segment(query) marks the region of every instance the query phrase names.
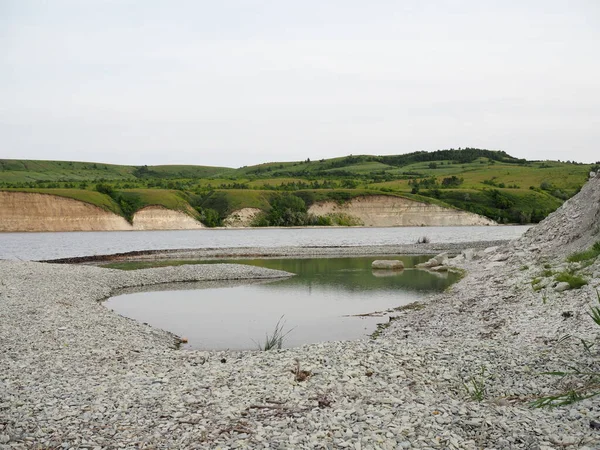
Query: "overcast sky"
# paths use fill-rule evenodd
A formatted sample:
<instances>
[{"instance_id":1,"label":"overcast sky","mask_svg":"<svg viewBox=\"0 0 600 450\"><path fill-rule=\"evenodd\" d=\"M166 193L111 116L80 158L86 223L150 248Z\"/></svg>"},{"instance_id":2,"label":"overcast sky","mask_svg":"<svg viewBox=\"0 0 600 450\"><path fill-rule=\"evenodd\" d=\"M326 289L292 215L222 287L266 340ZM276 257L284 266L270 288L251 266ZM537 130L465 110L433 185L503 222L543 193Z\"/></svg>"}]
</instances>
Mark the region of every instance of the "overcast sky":
<instances>
[{"instance_id":1,"label":"overcast sky","mask_svg":"<svg viewBox=\"0 0 600 450\"><path fill-rule=\"evenodd\" d=\"M393 0L178 0L0 0L0 158L54 159L133 164L194 164L236 167L264 162L316 159L353 154L393 154L467 146L503 150L519 158L600 161L600 0L445 1Z\"/></svg>"}]
</instances>

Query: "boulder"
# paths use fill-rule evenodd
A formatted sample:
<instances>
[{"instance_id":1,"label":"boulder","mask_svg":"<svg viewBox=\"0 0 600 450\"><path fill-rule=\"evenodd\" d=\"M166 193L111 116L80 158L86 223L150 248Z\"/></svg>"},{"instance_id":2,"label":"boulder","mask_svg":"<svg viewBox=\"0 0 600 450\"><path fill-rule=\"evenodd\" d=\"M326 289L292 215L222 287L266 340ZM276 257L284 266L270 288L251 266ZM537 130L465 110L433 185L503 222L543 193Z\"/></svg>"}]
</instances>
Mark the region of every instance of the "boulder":
<instances>
[{"instance_id":1,"label":"boulder","mask_svg":"<svg viewBox=\"0 0 600 450\"><path fill-rule=\"evenodd\" d=\"M385 270L403 270L404 266L403 262L399 260L376 260L372 262L372 269Z\"/></svg>"},{"instance_id":2,"label":"boulder","mask_svg":"<svg viewBox=\"0 0 600 450\"><path fill-rule=\"evenodd\" d=\"M421 268L428 269L439 265L438 261L434 258L432 258L427 261L428 262L422 263L420 263L416 265L417 268Z\"/></svg>"},{"instance_id":3,"label":"boulder","mask_svg":"<svg viewBox=\"0 0 600 450\"><path fill-rule=\"evenodd\" d=\"M554 289L557 292L562 292L570 289L570 287L569 283L565 282L561 282L557 284Z\"/></svg>"},{"instance_id":4,"label":"boulder","mask_svg":"<svg viewBox=\"0 0 600 450\"><path fill-rule=\"evenodd\" d=\"M434 259L437 261L438 265L443 265L447 262L448 258L448 254L449 253L445 252L438 255L433 258Z\"/></svg>"}]
</instances>

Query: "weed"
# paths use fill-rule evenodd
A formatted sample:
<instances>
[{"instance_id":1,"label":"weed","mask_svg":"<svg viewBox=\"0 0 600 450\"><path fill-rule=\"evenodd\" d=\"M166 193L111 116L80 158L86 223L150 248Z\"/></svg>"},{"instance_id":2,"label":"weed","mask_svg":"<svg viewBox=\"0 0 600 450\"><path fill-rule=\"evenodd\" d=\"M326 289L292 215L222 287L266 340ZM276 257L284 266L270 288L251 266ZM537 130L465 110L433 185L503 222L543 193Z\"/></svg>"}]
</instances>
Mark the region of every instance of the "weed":
<instances>
[{"instance_id":1,"label":"weed","mask_svg":"<svg viewBox=\"0 0 600 450\"><path fill-rule=\"evenodd\" d=\"M275 349L281 349L285 338L294 328L291 329L286 332L284 330L285 321L282 322L284 316L282 315L279 319L271 335L266 334L264 345L257 344L260 351L267 351Z\"/></svg>"},{"instance_id":2,"label":"weed","mask_svg":"<svg viewBox=\"0 0 600 450\"><path fill-rule=\"evenodd\" d=\"M583 278L579 276L566 272L561 272L555 276L555 280L559 282L567 282L571 289L578 289L587 284L587 281Z\"/></svg>"},{"instance_id":3,"label":"weed","mask_svg":"<svg viewBox=\"0 0 600 450\"><path fill-rule=\"evenodd\" d=\"M542 372L543 375L559 376L560 378L573 377L579 381L578 385L567 390L556 394L537 398L531 405L536 408L561 406L573 404L573 403L600 395L600 372L586 369L582 370L576 367L571 367L569 371L560 371ZM600 326L600 296L600 292L596 290L598 305L590 307L588 314L597 325ZM579 338L586 352L590 353L594 344ZM570 335L566 335L559 340L559 343L573 337Z\"/></svg>"},{"instance_id":4,"label":"weed","mask_svg":"<svg viewBox=\"0 0 600 450\"><path fill-rule=\"evenodd\" d=\"M575 253L571 255L567 258L567 261L572 262L580 262L594 259L600 255L600 241L598 241L589 249L582 252Z\"/></svg>"},{"instance_id":5,"label":"weed","mask_svg":"<svg viewBox=\"0 0 600 450\"><path fill-rule=\"evenodd\" d=\"M474 400L479 402L483 401L486 395L486 382L489 377L486 373L486 369L485 366L481 366L479 373L471 376L468 382L463 382L463 385L468 395Z\"/></svg>"},{"instance_id":6,"label":"weed","mask_svg":"<svg viewBox=\"0 0 600 450\"><path fill-rule=\"evenodd\" d=\"M554 273L553 271L549 269L545 269L542 273L543 277L549 277L553 275Z\"/></svg>"},{"instance_id":7,"label":"weed","mask_svg":"<svg viewBox=\"0 0 600 450\"><path fill-rule=\"evenodd\" d=\"M550 269L551 267L551 265L547 263L543 265L544 269Z\"/></svg>"},{"instance_id":8,"label":"weed","mask_svg":"<svg viewBox=\"0 0 600 450\"><path fill-rule=\"evenodd\" d=\"M529 266L525 265L521 266L520 269L521 271L525 271L529 269Z\"/></svg>"}]
</instances>

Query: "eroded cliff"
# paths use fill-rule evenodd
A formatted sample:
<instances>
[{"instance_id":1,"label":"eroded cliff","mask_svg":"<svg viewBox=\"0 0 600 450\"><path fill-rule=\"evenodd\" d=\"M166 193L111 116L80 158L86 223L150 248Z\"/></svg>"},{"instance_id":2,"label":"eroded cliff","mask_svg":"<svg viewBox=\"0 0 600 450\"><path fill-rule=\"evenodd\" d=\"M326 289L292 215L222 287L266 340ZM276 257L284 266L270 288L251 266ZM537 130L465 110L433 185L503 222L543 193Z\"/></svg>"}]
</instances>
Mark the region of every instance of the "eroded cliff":
<instances>
[{"instance_id":1,"label":"eroded cliff","mask_svg":"<svg viewBox=\"0 0 600 450\"><path fill-rule=\"evenodd\" d=\"M496 225L494 221L482 216L468 212L415 201L399 197L385 196L370 196L368 197L359 197L347 202L340 204L330 201L317 203L311 206L307 212L319 216L325 216L339 214L343 214L352 218L364 226L454 226L477 225Z\"/></svg>"},{"instance_id":2,"label":"eroded cliff","mask_svg":"<svg viewBox=\"0 0 600 450\"><path fill-rule=\"evenodd\" d=\"M123 217L93 205L73 199L47 194L0 191L0 232L87 231L163 230L192 229L203 228L202 224L183 212L175 211L159 206L149 206L138 211L134 216L132 225Z\"/></svg>"}]
</instances>

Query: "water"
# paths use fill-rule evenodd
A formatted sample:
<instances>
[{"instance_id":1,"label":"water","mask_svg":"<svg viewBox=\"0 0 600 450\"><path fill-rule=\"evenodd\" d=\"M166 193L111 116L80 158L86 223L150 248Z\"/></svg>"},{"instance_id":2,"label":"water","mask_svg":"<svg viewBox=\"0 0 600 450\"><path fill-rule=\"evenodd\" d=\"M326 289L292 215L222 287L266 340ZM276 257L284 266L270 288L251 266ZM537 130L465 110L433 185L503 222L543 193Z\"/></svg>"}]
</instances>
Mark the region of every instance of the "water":
<instances>
[{"instance_id":1,"label":"water","mask_svg":"<svg viewBox=\"0 0 600 450\"><path fill-rule=\"evenodd\" d=\"M163 286L152 291L123 294L106 300L105 306L123 315L188 338L190 347L201 349L256 349L264 340L266 333L271 333L280 318L284 316L284 330L291 332L286 336L284 348L315 342L356 339L374 332L378 323L389 321L386 314L375 317L356 317L356 315L381 311L421 300L429 293L441 291L458 279L456 274L436 274L421 270L409 269L400 272L372 271L370 267L373 257L354 258L281 259L234 261L297 273L293 278L271 282L204 283ZM413 267L416 263L428 260L427 256L403 256L385 258L403 260L406 267Z\"/></svg>"},{"instance_id":2,"label":"water","mask_svg":"<svg viewBox=\"0 0 600 450\"><path fill-rule=\"evenodd\" d=\"M109 254L143 250L205 248L246 247L317 246L345 246L414 244L420 236L428 236L433 243L456 243L480 240L484 241L517 238L527 230L528 226L485 226L483 227L404 227L382 228L312 228L226 229L212 229L173 231L53 232L55 233L0 233L0 259L13 259L38 260Z\"/></svg>"}]
</instances>

